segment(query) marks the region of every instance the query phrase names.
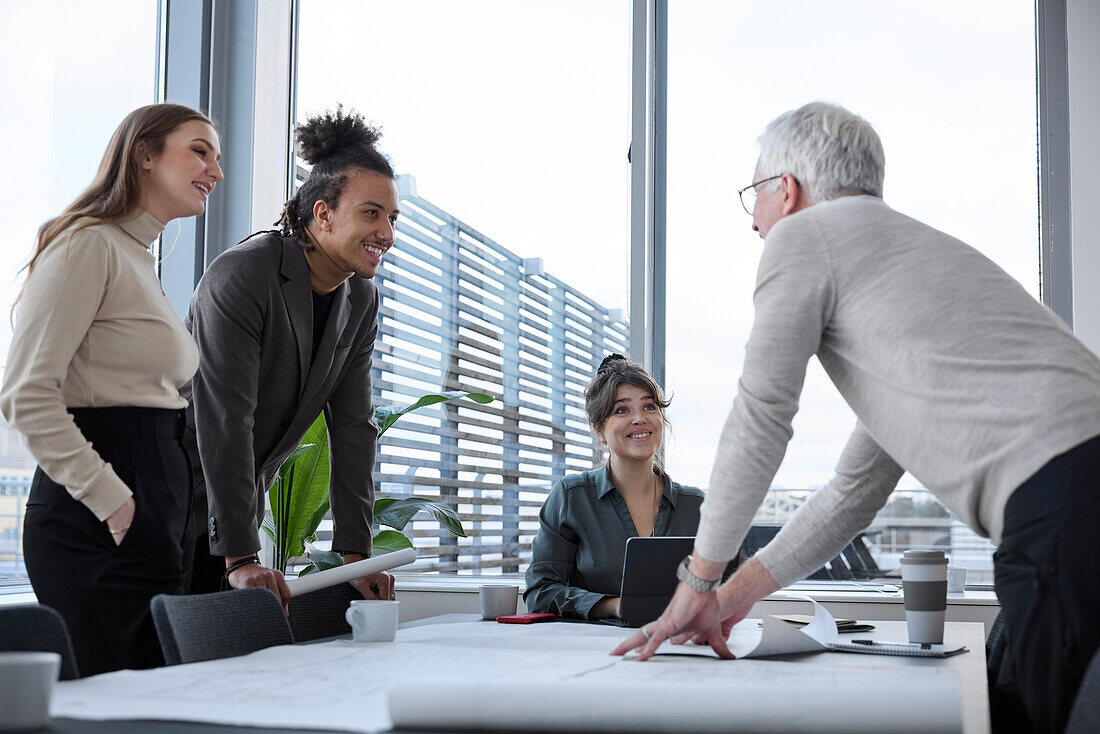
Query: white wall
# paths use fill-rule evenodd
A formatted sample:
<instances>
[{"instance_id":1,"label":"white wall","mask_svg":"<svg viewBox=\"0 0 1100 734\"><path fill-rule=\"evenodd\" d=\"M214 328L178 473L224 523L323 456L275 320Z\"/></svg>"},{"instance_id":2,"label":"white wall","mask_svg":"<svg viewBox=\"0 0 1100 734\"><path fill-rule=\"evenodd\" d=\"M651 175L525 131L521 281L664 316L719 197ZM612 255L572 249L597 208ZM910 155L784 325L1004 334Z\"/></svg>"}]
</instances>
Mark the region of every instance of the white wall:
<instances>
[{"instance_id":1,"label":"white wall","mask_svg":"<svg viewBox=\"0 0 1100 734\"><path fill-rule=\"evenodd\" d=\"M1071 201L1071 235L1072 241L1074 331L1095 352L1100 353L1100 82L1100 3L1095 0L1067 0L1068 87Z\"/></svg>"}]
</instances>

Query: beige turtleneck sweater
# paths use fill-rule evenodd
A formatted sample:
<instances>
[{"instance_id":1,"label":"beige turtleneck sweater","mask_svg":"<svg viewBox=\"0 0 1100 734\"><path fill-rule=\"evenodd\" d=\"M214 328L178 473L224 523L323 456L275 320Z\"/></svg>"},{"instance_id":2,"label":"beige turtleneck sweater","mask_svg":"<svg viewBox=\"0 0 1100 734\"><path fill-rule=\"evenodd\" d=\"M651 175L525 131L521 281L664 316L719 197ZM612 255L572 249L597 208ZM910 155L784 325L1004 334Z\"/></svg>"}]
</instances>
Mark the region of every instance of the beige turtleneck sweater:
<instances>
[{"instance_id":1,"label":"beige turtleneck sweater","mask_svg":"<svg viewBox=\"0 0 1100 734\"><path fill-rule=\"evenodd\" d=\"M18 313L0 395L0 409L9 423L23 434L26 445L44 472L103 521L133 494L109 465L103 461L77 427L66 408L128 406L180 409L187 406L177 389L191 378L198 366L198 352L195 343L171 307L158 280L150 246L165 226L145 212L127 221L105 223L62 233L43 250L27 280Z\"/></svg>"}]
</instances>

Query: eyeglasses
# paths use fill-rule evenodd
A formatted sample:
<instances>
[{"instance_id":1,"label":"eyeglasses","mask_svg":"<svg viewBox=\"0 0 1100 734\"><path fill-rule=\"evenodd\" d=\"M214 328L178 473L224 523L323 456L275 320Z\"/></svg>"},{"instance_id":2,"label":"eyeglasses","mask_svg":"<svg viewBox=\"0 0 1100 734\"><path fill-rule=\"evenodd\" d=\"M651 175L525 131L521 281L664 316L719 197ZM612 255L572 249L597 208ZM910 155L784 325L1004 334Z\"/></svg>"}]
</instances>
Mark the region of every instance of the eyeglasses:
<instances>
[{"instance_id":1,"label":"eyeglasses","mask_svg":"<svg viewBox=\"0 0 1100 734\"><path fill-rule=\"evenodd\" d=\"M785 174L780 174L759 180L741 189L737 192L744 209L750 215L752 215L757 195L756 187L762 184L781 178Z\"/></svg>"}]
</instances>

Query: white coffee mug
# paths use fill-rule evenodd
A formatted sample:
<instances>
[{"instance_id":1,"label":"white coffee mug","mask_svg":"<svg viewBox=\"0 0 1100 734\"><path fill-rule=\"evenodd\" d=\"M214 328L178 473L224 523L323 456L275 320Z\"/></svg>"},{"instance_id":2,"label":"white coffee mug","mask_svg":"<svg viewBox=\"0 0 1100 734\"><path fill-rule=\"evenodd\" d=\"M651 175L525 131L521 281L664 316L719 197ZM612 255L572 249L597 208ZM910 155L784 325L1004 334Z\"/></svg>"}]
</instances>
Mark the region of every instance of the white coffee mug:
<instances>
[{"instance_id":1,"label":"white coffee mug","mask_svg":"<svg viewBox=\"0 0 1100 734\"><path fill-rule=\"evenodd\" d=\"M964 567L954 567L949 565L947 569L947 593L960 593L965 592L965 588L967 569Z\"/></svg>"},{"instance_id":2,"label":"white coffee mug","mask_svg":"<svg viewBox=\"0 0 1100 734\"><path fill-rule=\"evenodd\" d=\"M494 620L498 617L515 614L517 610L519 586L509 584L486 584L479 587L479 593L483 620Z\"/></svg>"},{"instance_id":3,"label":"white coffee mug","mask_svg":"<svg viewBox=\"0 0 1100 734\"><path fill-rule=\"evenodd\" d=\"M41 729L49 725L49 706L53 685L58 677L61 661L60 655L54 652L0 652L0 731L13 731Z\"/></svg>"},{"instance_id":4,"label":"white coffee mug","mask_svg":"<svg viewBox=\"0 0 1100 734\"><path fill-rule=\"evenodd\" d=\"M391 600L354 600L350 604L345 616L347 623L351 626L354 642L389 642L395 639L399 615L399 602Z\"/></svg>"}]
</instances>

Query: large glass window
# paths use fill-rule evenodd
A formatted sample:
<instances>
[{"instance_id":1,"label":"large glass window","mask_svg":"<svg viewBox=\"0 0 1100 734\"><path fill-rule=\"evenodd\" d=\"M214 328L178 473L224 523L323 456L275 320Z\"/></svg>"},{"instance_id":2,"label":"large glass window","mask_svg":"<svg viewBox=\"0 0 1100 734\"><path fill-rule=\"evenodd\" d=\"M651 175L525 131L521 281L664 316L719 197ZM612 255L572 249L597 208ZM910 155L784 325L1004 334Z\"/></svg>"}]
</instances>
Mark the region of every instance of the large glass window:
<instances>
[{"instance_id":1,"label":"large glass window","mask_svg":"<svg viewBox=\"0 0 1100 734\"><path fill-rule=\"evenodd\" d=\"M38 226L68 205L91 180L111 134L127 111L154 101L156 84L157 0L119 0L109 3L88 3L77 0L44 0L32 3L5 3L0 42L8 67L0 84L3 113L0 117L0 137L5 144L6 175L0 178L0 200L9 203L5 247L0 249L0 354L6 359L11 337L10 311L23 283L22 269L30 256ZM35 465L16 431L0 418L0 583L25 583L21 536L23 510Z\"/></svg>"},{"instance_id":2,"label":"large glass window","mask_svg":"<svg viewBox=\"0 0 1100 734\"><path fill-rule=\"evenodd\" d=\"M1030 0L999 3L993 14L988 4L935 0L915 6L868 1L836 3L801 1L727 3L714 0L680 0L669 4L668 93L668 297L667 386L675 396L670 413L676 432L668 453L671 474L684 483L706 486L720 430L734 396L753 315L752 292L762 244L737 200L736 190L750 183L758 152L754 141L774 116L817 98L837 102L869 119L880 133L887 153L885 200L892 207L962 239L994 260L1038 297L1039 270L1036 158L1034 7ZM812 490L828 481L855 419L814 359L807 378L791 444L757 523L764 527L781 524ZM876 566L896 569L899 552L910 547L944 547L955 564L970 567L970 582L991 582L991 547L949 514L908 474L865 537Z\"/></svg>"},{"instance_id":3,"label":"large glass window","mask_svg":"<svg viewBox=\"0 0 1100 734\"><path fill-rule=\"evenodd\" d=\"M420 551L418 570L486 574L520 572L527 562L540 506L554 478L592 467L594 456L580 393L607 351L626 352L629 182L630 7L627 1L593 3L575 0L546 4L490 0L382 2L301 0L299 13L296 106L297 121L342 103L384 126L380 146L402 176L398 241L376 277L382 299L374 375L375 399L380 404L413 402L420 394L459 389L485 391L499 398L491 404L453 403L404 418L382 440L376 478L381 495L398 497L416 493L455 505L469 537L457 540L430 521L414 522L410 531Z\"/></svg>"}]
</instances>

